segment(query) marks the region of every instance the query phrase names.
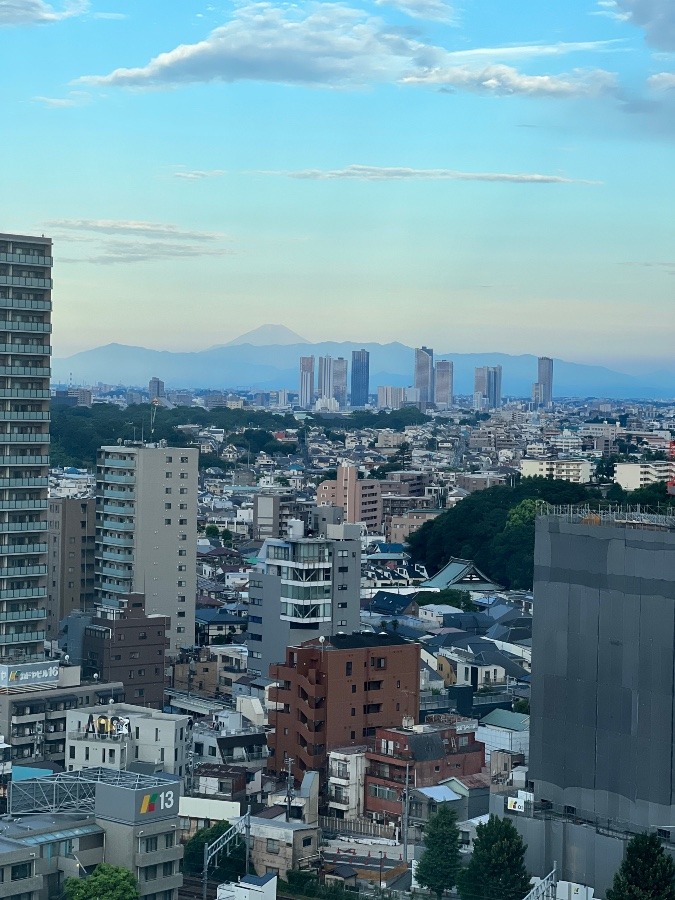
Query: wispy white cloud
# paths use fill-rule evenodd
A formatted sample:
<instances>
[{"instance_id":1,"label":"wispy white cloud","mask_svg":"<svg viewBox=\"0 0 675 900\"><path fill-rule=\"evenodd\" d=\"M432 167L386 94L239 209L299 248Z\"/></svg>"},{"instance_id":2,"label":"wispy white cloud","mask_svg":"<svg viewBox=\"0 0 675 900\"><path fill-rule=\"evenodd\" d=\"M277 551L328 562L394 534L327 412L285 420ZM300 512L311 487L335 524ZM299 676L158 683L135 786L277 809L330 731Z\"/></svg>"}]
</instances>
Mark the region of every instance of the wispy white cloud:
<instances>
[{"instance_id":1,"label":"wispy white cloud","mask_svg":"<svg viewBox=\"0 0 675 900\"><path fill-rule=\"evenodd\" d=\"M37 96L32 98L32 102L39 103L48 108L56 109L71 108L85 105L90 102L91 96L88 92L76 91L71 91L68 96L59 98L55 97Z\"/></svg>"},{"instance_id":2,"label":"wispy white cloud","mask_svg":"<svg viewBox=\"0 0 675 900\"><path fill-rule=\"evenodd\" d=\"M91 232L109 235L132 235L140 238L159 237L173 240L200 241L208 241L220 239L224 237L221 233L183 230L174 224L168 223L155 223L143 221L123 220L57 219L46 223L52 228L58 228L80 232Z\"/></svg>"},{"instance_id":3,"label":"wispy white cloud","mask_svg":"<svg viewBox=\"0 0 675 900\"><path fill-rule=\"evenodd\" d=\"M93 14L93 18L99 19L110 20L125 20L129 17L127 14L118 12L105 12L101 11Z\"/></svg>"},{"instance_id":4,"label":"wispy white cloud","mask_svg":"<svg viewBox=\"0 0 675 900\"><path fill-rule=\"evenodd\" d=\"M454 10L450 5L442 0L375 0L375 5L380 6L389 6L397 9L409 16L413 18L435 21L450 22L454 22Z\"/></svg>"},{"instance_id":5,"label":"wispy white cloud","mask_svg":"<svg viewBox=\"0 0 675 900\"><path fill-rule=\"evenodd\" d=\"M675 90L675 73L669 72L661 72L648 78L647 83L650 88L659 91L666 91Z\"/></svg>"},{"instance_id":6,"label":"wispy white cloud","mask_svg":"<svg viewBox=\"0 0 675 900\"><path fill-rule=\"evenodd\" d=\"M510 66L496 64L477 69L469 66L435 67L409 74L402 79L403 83L435 85L490 95L515 95L560 98L594 97L616 93L617 88L617 78L615 74L604 70L575 70L571 73L558 75L537 75L525 74Z\"/></svg>"},{"instance_id":7,"label":"wispy white cloud","mask_svg":"<svg viewBox=\"0 0 675 900\"><path fill-rule=\"evenodd\" d=\"M296 179L319 180L357 180L380 181L431 180L441 180L501 182L524 184L573 184L596 185L602 182L576 179L555 175L532 173L503 173L465 172L449 169L419 169L403 167L380 167L360 165L351 165L342 169L332 170L312 169L269 174L283 174Z\"/></svg>"},{"instance_id":8,"label":"wispy white cloud","mask_svg":"<svg viewBox=\"0 0 675 900\"><path fill-rule=\"evenodd\" d=\"M234 251L229 248L221 247L206 247L199 244L190 244L163 242L142 242L118 240L110 240L103 243L101 252L93 255L82 261L100 265L110 265L124 263L134 263L158 260L177 260L186 258L209 257L220 257L232 255Z\"/></svg>"},{"instance_id":9,"label":"wispy white cloud","mask_svg":"<svg viewBox=\"0 0 675 900\"><path fill-rule=\"evenodd\" d=\"M622 12L619 9L617 0L598 0L598 9L590 13L591 15L598 16L603 16L618 22L623 22L628 21L630 17L628 13Z\"/></svg>"},{"instance_id":10,"label":"wispy white cloud","mask_svg":"<svg viewBox=\"0 0 675 900\"><path fill-rule=\"evenodd\" d=\"M616 10L628 21L644 30L647 42L658 50L675 51L675 2L671 0L616 0Z\"/></svg>"},{"instance_id":11,"label":"wispy white cloud","mask_svg":"<svg viewBox=\"0 0 675 900\"><path fill-rule=\"evenodd\" d=\"M52 23L83 14L89 7L89 0L66 0L57 7L42 0L0 0L0 27L4 27L45 24Z\"/></svg>"},{"instance_id":12,"label":"wispy white cloud","mask_svg":"<svg viewBox=\"0 0 675 900\"><path fill-rule=\"evenodd\" d=\"M617 50L617 42L566 42L449 52L443 48L418 41L400 29L390 28L380 19L339 3L281 6L262 1L237 8L231 21L215 30L202 42L182 45L137 68L119 68L105 75L85 75L79 82L100 87L114 86L141 89L169 87L195 82L251 80L331 88L359 87L380 82L452 86L456 89L500 95L514 94L564 97L593 96L613 91L616 77L611 72L579 70L563 75L527 75L496 61L506 59L558 56L576 52ZM417 3L435 3L443 0L413 0Z\"/></svg>"},{"instance_id":13,"label":"wispy white cloud","mask_svg":"<svg viewBox=\"0 0 675 900\"><path fill-rule=\"evenodd\" d=\"M180 171L174 173L174 177L189 180L201 180L216 177L220 177L227 174L225 170L196 170L192 171Z\"/></svg>"}]
</instances>

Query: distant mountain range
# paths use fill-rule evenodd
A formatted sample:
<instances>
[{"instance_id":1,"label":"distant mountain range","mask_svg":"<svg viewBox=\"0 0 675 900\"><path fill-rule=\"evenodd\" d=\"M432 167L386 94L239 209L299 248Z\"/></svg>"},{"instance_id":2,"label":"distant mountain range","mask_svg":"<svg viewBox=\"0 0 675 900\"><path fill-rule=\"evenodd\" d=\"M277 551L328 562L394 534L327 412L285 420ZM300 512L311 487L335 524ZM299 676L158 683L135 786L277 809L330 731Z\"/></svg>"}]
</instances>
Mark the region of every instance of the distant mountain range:
<instances>
[{"instance_id":1,"label":"distant mountain range","mask_svg":"<svg viewBox=\"0 0 675 900\"><path fill-rule=\"evenodd\" d=\"M299 386L299 358L306 355L346 357L351 367L351 351L364 348L370 352L370 391L375 392L378 385L409 386L413 382L414 349L397 342L385 344L373 343L331 342L311 343L282 325L264 325L228 343L196 352L171 352L119 344L108 344L53 361L53 381L57 383L146 385L152 376L160 377L169 388L297 390ZM635 376L597 366L572 363L557 359L554 363L554 396L650 399L665 399L675 397L675 374L666 372ZM452 360L454 364L454 393L460 395L472 394L474 367L482 365L503 365L503 396L529 397L537 374L537 358L532 355L439 353L435 358Z\"/></svg>"}]
</instances>

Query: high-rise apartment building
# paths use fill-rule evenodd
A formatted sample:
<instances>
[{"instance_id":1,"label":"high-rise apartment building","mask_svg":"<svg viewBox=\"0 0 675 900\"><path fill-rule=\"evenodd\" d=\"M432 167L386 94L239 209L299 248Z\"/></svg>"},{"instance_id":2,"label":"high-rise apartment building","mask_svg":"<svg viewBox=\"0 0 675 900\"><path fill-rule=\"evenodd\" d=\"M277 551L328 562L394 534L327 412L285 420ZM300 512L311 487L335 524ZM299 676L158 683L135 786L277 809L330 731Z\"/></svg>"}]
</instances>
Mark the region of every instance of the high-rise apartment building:
<instances>
[{"instance_id":1,"label":"high-rise apartment building","mask_svg":"<svg viewBox=\"0 0 675 900\"><path fill-rule=\"evenodd\" d=\"M325 480L318 485L316 499L318 505L333 505L343 509L345 522L353 524L364 524L369 533L378 533L382 523L382 496L380 480L374 479L360 479L358 469L354 466L339 465L336 469L336 478L332 480Z\"/></svg>"},{"instance_id":2,"label":"high-rise apartment building","mask_svg":"<svg viewBox=\"0 0 675 900\"><path fill-rule=\"evenodd\" d=\"M303 537L302 523L298 522L288 539L267 539L259 553L257 566L249 575L249 621L247 639L249 650L249 669L267 675L271 664L281 662L285 657L286 647L296 642L337 632L355 630L359 627L360 601L361 554L360 529L355 525L327 523L320 527L320 537Z\"/></svg>"},{"instance_id":3,"label":"high-rise apartment building","mask_svg":"<svg viewBox=\"0 0 675 900\"><path fill-rule=\"evenodd\" d=\"M540 357L538 360L538 377L535 386L538 390L536 399L540 405L547 407L552 406L553 390L553 359L546 357Z\"/></svg>"},{"instance_id":4,"label":"high-rise apartment building","mask_svg":"<svg viewBox=\"0 0 675 900\"><path fill-rule=\"evenodd\" d=\"M50 641L58 638L60 621L74 611L93 610L94 600L95 498L49 497L48 563L49 573L47 596L47 636Z\"/></svg>"},{"instance_id":5,"label":"high-rise apartment building","mask_svg":"<svg viewBox=\"0 0 675 900\"><path fill-rule=\"evenodd\" d=\"M415 350L415 358L414 387L419 390L419 401L424 408L434 402L434 364L433 349L424 346Z\"/></svg>"},{"instance_id":6,"label":"high-rise apartment building","mask_svg":"<svg viewBox=\"0 0 675 900\"><path fill-rule=\"evenodd\" d=\"M363 407L368 403L369 387L369 352L364 349L352 351L351 388L351 407Z\"/></svg>"},{"instance_id":7,"label":"high-rise apartment building","mask_svg":"<svg viewBox=\"0 0 675 900\"><path fill-rule=\"evenodd\" d=\"M50 238L0 233L0 439L0 667L43 660L46 621L47 537L50 372L51 292L52 243Z\"/></svg>"},{"instance_id":8,"label":"high-rise apartment building","mask_svg":"<svg viewBox=\"0 0 675 900\"><path fill-rule=\"evenodd\" d=\"M378 386L377 391L377 403L378 409L389 409L396 410L401 408L406 399L406 389L402 387L390 386Z\"/></svg>"},{"instance_id":9,"label":"high-rise apartment building","mask_svg":"<svg viewBox=\"0 0 675 900\"><path fill-rule=\"evenodd\" d=\"M165 397L165 386L163 381L156 377L152 377L149 382L149 398L151 402Z\"/></svg>"},{"instance_id":10,"label":"high-rise apartment building","mask_svg":"<svg viewBox=\"0 0 675 900\"><path fill-rule=\"evenodd\" d=\"M147 444L101 447L97 461L96 504L96 599L103 606L116 606L122 597L132 593L145 595L145 613L170 616L170 653L175 654L181 647L194 645L194 618L196 587L196 540L197 528L198 450Z\"/></svg>"},{"instance_id":11,"label":"high-rise apartment building","mask_svg":"<svg viewBox=\"0 0 675 900\"><path fill-rule=\"evenodd\" d=\"M502 365L495 366L485 366L476 368L474 378L474 406L476 406L477 398L482 398L482 404L489 409L495 409L501 406L502 399Z\"/></svg>"},{"instance_id":12,"label":"high-rise apartment building","mask_svg":"<svg viewBox=\"0 0 675 900\"><path fill-rule=\"evenodd\" d=\"M319 357L318 380L318 386L317 391L319 399L329 399L333 397L334 389L333 359L329 356Z\"/></svg>"},{"instance_id":13,"label":"high-rise apartment building","mask_svg":"<svg viewBox=\"0 0 675 900\"><path fill-rule=\"evenodd\" d=\"M304 408L308 408L312 404L314 395L314 378L315 360L314 356L300 357L300 380L299 405Z\"/></svg>"},{"instance_id":14,"label":"high-rise apartment building","mask_svg":"<svg viewBox=\"0 0 675 900\"><path fill-rule=\"evenodd\" d=\"M666 843L675 849L675 755L672 748L675 729L675 517L624 509L599 513L571 509L538 518L536 525L534 588L537 606L533 629L530 763L529 776L533 783L533 799L513 820L528 844L528 867L539 876L547 873L558 860L560 878L594 886L597 896L603 896L621 860L628 835L655 829Z\"/></svg>"},{"instance_id":15,"label":"high-rise apartment building","mask_svg":"<svg viewBox=\"0 0 675 900\"><path fill-rule=\"evenodd\" d=\"M346 407L347 403L348 390L347 386L348 382L348 371L347 360L341 357L333 360L333 396L338 403L341 409Z\"/></svg>"},{"instance_id":16,"label":"high-rise apartment building","mask_svg":"<svg viewBox=\"0 0 675 900\"><path fill-rule=\"evenodd\" d=\"M453 398L453 362L446 360L438 360L435 366L435 385L434 402L437 407L446 409L452 406Z\"/></svg>"}]
</instances>

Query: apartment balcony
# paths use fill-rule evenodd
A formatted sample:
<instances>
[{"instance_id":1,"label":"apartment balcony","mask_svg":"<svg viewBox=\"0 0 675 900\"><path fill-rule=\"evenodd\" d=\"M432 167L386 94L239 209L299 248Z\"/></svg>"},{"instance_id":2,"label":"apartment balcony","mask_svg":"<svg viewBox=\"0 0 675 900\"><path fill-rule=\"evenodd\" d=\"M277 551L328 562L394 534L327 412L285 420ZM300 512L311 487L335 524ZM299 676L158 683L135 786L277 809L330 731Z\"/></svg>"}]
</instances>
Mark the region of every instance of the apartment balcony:
<instances>
[{"instance_id":1,"label":"apartment balcony","mask_svg":"<svg viewBox=\"0 0 675 900\"><path fill-rule=\"evenodd\" d=\"M48 367L38 367L10 366L4 365L0 367L0 375L13 376L50 377L51 373L51 369ZM0 331L2 330L0 326Z\"/></svg>"},{"instance_id":2,"label":"apartment balcony","mask_svg":"<svg viewBox=\"0 0 675 900\"><path fill-rule=\"evenodd\" d=\"M0 354L20 355L49 356L52 348L48 345L25 344L19 343L0 343Z\"/></svg>"},{"instance_id":3,"label":"apartment balcony","mask_svg":"<svg viewBox=\"0 0 675 900\"><path fill-rule=\"evenodd\" d=\"M136 864L143 867L153 864L161 865L165 862L178 861L183 857L183 847L179 842L170 848L159 848L155 851L141 852L136 854Z\"/></svg>"},{"instance_id":4,"label":"apartment balcony","mask_svg":"<svg viewBox=\"0 0 675 900\"><path fill-rule=\"evenodd\" d=\"M330 781L337 781L342 782L349 783L350 779L349 770L336 768L332 766L329 766L328 777Z\"/></svg>"},{"instance_id":5,"label":"apartment balcony","mask_svg":"<svg viewBox=\"0 0 675 900\"><path fill-rule=\"evenodd\" d=\"M105 549L106 545L133 548L134 546L134 539L125 537L116 537L105 535L101 539L101 544Z\"/></svg>"},{"instance_id":6,"label":"apartment balcony","mask_svg":"<svg viewBox=\"0 0 675 900\"><path fill-rule=\"evenodd\" d=\"M27 287L33 287L51 290L53 285L51 279L36 277L27 277L11 275L0 275L0 286ZM45 301L20 301L24 303L30 303L43 302ZM41 308L33 306L29 308Z\"/></svg>"},{"instance_id":7,"label":"apartment balcony","mask_svg":"<svg viewBox=\"0 0 675 900\"><path fill-rule=\"evenodd\" d=\"M329 790L328 795L328 802L330 807L344 810L348 810L350 807L349 799L340 794L335 794Z\"/></svg>"},{"instance_id":8,"label":"apartment balcony","mask_svg":"<svg viewBox=\"0 0 675 900\"><path fill-rule=\"evenodd\" d=\"M135 460L125 460L119 459L107 458L99 464L101 468L107 469L108 468L122 468L132 470L135 468ZM103 478L107 481L110 476L104 473Z\"/></svg>"},{"instance_id":9,"label":"apartment balcony","mask_svg":"<svg viewBox=\"0 0 675 900\"><path fill-rule=\"evenodd\" d=\"M20 566L0 567L0 578L21 577L33 577L47 574L47 565L35 565L33 566Z\"/></svg>"},{"instance_id":10,"label":"apartment balcony","mask_svg":"<svg viewBox=\"0 0 675 900\"><path fill-rule=\"evenodd\" d=\"M33 532L46 531L48 528L48 523L45 521L39 521L37 522L0 522L0 532L12 532L16 533L21 532ZM3 511L0 507L0 513Z\"/></svg>"},{"instance_id":11,"label":"apartment balcony","mask_svg":"<svg viewBox=\"0 0 675 900\"><path fill-rule=\"evenodd\" d=\"M48 477L21 478L4 478L0 477L0 489L5 488L33 487L42 488L48 486Z\"/></svg>"},{"instance_id":12,"label":"apartment balcony","mask_svg":"<svg viewBox=\"0 0 675 900\"><path fill-rule=\"evenodd\" d=\"M135 485L136 481L136 475L106 474L104 478L104 485L109 483L116 484L124 484Z\"/></svg>"},{"instance_id":13,"label":"apartment balcony","mask_svg":"<svg viewBox=\"0 0 675 900\"><path fill-rule=\"evenodd\" d=\"M11 717L11 725L28 725L43 720L44 716L44 709L40 709L40 710L23 714L13 714Z\"/></svg>"},{"instance_id":14,"label":"apartment balcony","mask_svg":"<svg viewBox=\"0 0 675 900\"><path fill-rule=\"evenodd\" d=\"M23 599L35 599L46 596L46 587L39 586L29 588L0 590L0 600Z\"/></svg>"},{"instance_id":15,"label":"apartment balcony","mask_svg":"<svg viewBox=\"0 0 675 900\"><path fill-rule=\"evenodd\" d=\"M45 466L49 465L49 455L0 455L0 467L3 467L17 465L36 465Z\"/></svg>"},{"instance_id":16,"label":"apartment balcony","mask_svg":"<svg viewBox=\"0 0 675 900\"><path fill-rule=\"evenodd\" d=\"M50 412L40 410L20 411L0 410L0 421L29 421L33 422L50 420Z\"/></svg>"},{"instance_id":17,"label":"apartment balcony","mask_svg":"<svg viewBox=\"0 0 675 900\"><path fill-rule=\"evenodd\" d=\"M3 634L0 634L0 644L16 644L42 642L46 640L46 631L34 631L32 632L11 632Z\"/></svg>"},{"instance_id":18,"label":"apartment balcony","mask_svg":"<svg viewBox=\"0 0 675 900\"><path fill-rule=\"evenodd\" d=\"M0 433L0 445L9 443L18 444L50 444L50 435L47 431L46 433L31 433L27 434L11 433Z\"/></svg>"},{"instance_id":19,"label":"apartment balcony","mask_svg":"<svg viewBox=\"0 0 675 900\"><path fill-rule=\"evenodd\" d=\"M0 309L15 310L35 310L48 311L52 309L52 304L50 300L25 300L17 298L0 297ZM5 275L0 276L0 285L7 284L1 280L2 279L12 278L12 276Z\"/></svg>"},{"instance_id":20,"label":"apartment balcony","mask_svg":"<svg viewBox=\"0 0 675 900\"><path fill-rule=\"evenodd\" d=\"M115 521L104 518L101 523L102 528L114 531L134 531L135 527L134 522L124 521ZM104 537L102 539L102 543L106 543L111 542L112 538Z\"/></svg>"},{"instance_id":21,"label":"apartment balcony","mask_svg":"<svg viewBox=\"0 0 675 900\"><path fill-rule=\"evenodd\" d=\"M47 610L43 608L39 608L37 609L11 611L4 611L0 612L0 622L15 622L29 620L39 620L46 619L47 614Z\"/></svg>"},{"instance_id":22,"label":"apartment balcony","mask_svg":"<svg viewBox=\"0 0 675 900\"><path fill-rule=\"evenodd\" d=\"M102 581L99 586L101 590L118 594L128 594L130 591L130 586L131 578L123 584L118 584L106 581Z\"/></svg>"},{"instance_id":23,"label":"apartment balcony","mask_svg":"<svg viewBox=\"0 0 675 900\"><path fill-rule=\"evenodd\" d=\"M0 498L0 512L12 510L39 510L48 508L48 500L38 498L27 500L7 500Z\"/></svg>"},{"instance_id":24,"label":"apartment balcony","mask_svg":"<svg viewBox=\"0 0 675 900\"><path fill-rule=\"evenodd\" d=\"M113 562L130 563L134 562L134 553L126 553L109 550L104 550L101 554L101 558L104 560L108 560Z\"/></svg>"},{"instance_id":25,"label":"apartment balcony","mask_svg":"<svg viewBox=\"0 0 675 900\"><path fill-rule=\"evenodd\" d=\"M117 578L130 580L133 574L131 568L128 569L120 567L102 565L96 568L96 574L103 575L108 575Z\"/></svg>"},{"instance_id":26,"label":"apartment balcony","mask_svg":"<svg viewBox=\"0 0 675 900\"><path fill-rule=\"evenodd\" d=\"M131 516L135 515L135 505L132 504L128 505L116 505L108 503L104 503L102 507L102 512L114 515L127 516ZM100 511L101 507L98 507Z\"/></svg>"},{"instance_id":27,"label":"apartment balcony","mask_svg":"<svg viewBox=\"0 0 675 900\"><path fill-rule=\"evenodd\" d=\"M5 332L20 332L38 334L49 334L52 330L51 324L46 322L23 322L14 320L0 319L0 333Z\"/></svg>"},{"instance_id":28,"label":"apartment balcony","mask_svg":"<svg viewBox=\"0 0 675 900\"><path fill-rule=\"evenodd\" d=\"M0 557L10 555L35 554L46 553L48 549L48 545L45 543L23 543L21 544L0 544Z\"/></svg>"},{"instance_id":29,"label":"apartment balcony","mask_svg":"<svg viewBox=\"0 0 675 900\"><path fill-rule=\"evenodd\" d=\"M297 679L297 684L307 695L310 699L321 699L325 700L326 694L326 686L323 684L312 683L304 676L298 674Z\"/></svg>"},{"instance_id":30,"label":"apartment balcony","mask_svg":"<svg viewBox=\"0 0 675 900\"><path fill-rule=\"evenodd\" d=\"M103 495L104 499L121 500L134 500L136 496L136 492L127 488L120 488L116 489L112 487L103 490Z\"/></svg>"},{"instance_id":31,"label":"apartment balcony","mask_svg":"<svg viewBox=\"0 0 675 900\"><path fill-rule=\"evenodd\" d=\"M0 262L15 263L21 264L25 266L44 266L51 267L53 261L52 257L42 256L29 256L25 254L11 253L2 252L0 255Z\"/></svg>"}]
</instances>

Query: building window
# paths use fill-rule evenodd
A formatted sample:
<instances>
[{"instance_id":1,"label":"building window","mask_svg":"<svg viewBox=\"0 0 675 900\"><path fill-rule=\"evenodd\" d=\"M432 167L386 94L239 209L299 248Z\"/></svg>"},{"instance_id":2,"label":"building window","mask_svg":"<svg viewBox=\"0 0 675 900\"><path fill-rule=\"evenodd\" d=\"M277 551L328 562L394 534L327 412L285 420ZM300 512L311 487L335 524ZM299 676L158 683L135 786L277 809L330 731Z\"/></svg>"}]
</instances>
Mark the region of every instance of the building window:
<instances>
[{"instance_id":1,"label":"building window","mask_svg":"<svg viewBox=\"0 0 675 900\"><path fill-rule=\"evenodd\" d=\"M143 870L143 880L146 881L155 880L157 877L157 865L146 866Z\"/></svg>"},{"instance_id":2,"label":"building window","mask_svg":"<svg viewBox=\"0 0 675 900\"><path fill-rule=\"evenodd\" d=\"M165 849L171 849L174 845L174 833L173 832L165 834Z\"/></svg>"},{"instance_id":3,"label":"building window","mask_svg":"<svg viewBox=\"0 0 675 900\"><path fill-rule=\"evenodd\" d=\"M32 877L31 863L22 863L11 866L11 881L17 881L26 879Z\"/></svg>"},{"instance_id":4,"label":"building window","mask_svg":"<svg viewBox=\"0 0 675 900\"><path fill-rule=\"evenodd\" d=\"M303 847L308 847L312 846L313 841L312 837L304 837L302 843Z\"/></svg>"},{"instance_id":5,"label":"building window","mask_svg":"<svg viewBox=\"0 0 675 900\"><path fill-rule=\"evenodd\" d=\"M338 591L346 591L347 589L347 585L338 585Z\"/></svg>"},{"instance_id":6,"label":"building window","mask_svg":"<svg viewBox=\"0 0 675 900\"><path fill-rule=\"evenodd\" d=\"M267 852L277 854L280 852L280 842L275 839L268 838L266 844L266 848Z\"/></svg>"},{"instance_id":7,"label":"building window","mask_svg":"<svg viewBox=\"0 0 675 900\"><path fill-rule=\"evenodd\" d=\"M158 847L158 841L157 836L154 836L146 838L145 843L145 853L157 851Z\"/></svg>"},{"instance_id":8,"label":"building window","mask_svg":"<svg viewBox=\"0 0 675 900\"><path fill-rule=\"evenodd\" d=\"M346 676L350 676L352 675L353 663L352 661L348 661L345 665L345 674Z\"/></svg>"}]
</instances>

